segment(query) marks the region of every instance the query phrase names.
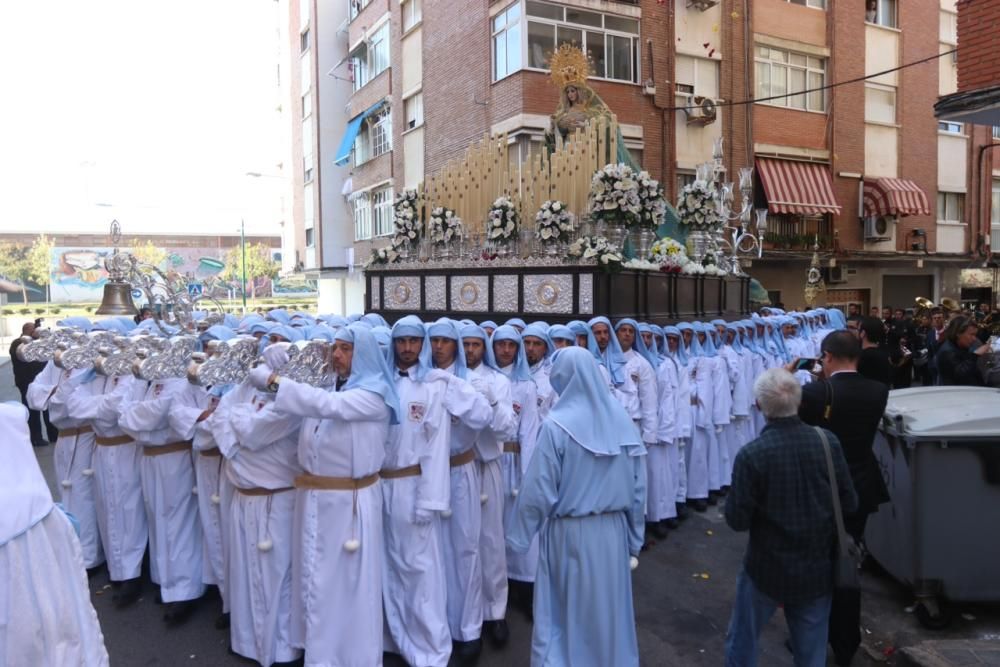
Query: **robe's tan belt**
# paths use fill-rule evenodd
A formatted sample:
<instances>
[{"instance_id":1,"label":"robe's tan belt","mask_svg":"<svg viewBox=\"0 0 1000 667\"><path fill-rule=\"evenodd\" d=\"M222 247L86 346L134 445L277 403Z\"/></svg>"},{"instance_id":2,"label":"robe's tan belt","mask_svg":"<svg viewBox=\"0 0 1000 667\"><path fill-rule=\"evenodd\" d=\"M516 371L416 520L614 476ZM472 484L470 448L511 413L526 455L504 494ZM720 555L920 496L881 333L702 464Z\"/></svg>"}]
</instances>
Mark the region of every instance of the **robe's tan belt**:
<instances>
[{"instance_id":1,"label":"robe's tan belt","mask_svg":"<svg viewBox=\"0 0 1000 667\"><path fill-rule=\"evenodd\" d=\"M58 433L59 437L72 437L93 432L93 427L88 425L77 428L58 429Z\"/></svg>"},{"instance_id":2,"label":"robe's tan belt","mask_svg":"<svg viewBox=\"0 0 1000 667\"><path fill-rule=\"evenodd\" d=\"M379 479L379 473L374 473L365 477L360 478L332 477L316 475L309 473L304 473L295 477L294 484L295 489L355 491L371 486ZM243 488L238 490L243 492Z\"/></svg>"},{"instance_id":3,"label":"robe's tan belt","mask_svg":"<svg viewBox=\"0 0 1000 667\"><path fill-rule=\"evenodd\" d=\"M503 445L503 452L506 453L521 454L521 447L520 443L516 442L504 442Z\"/></svg>"},{"instance_id":4,"label":"robe's tan belt","mask_svg":"<svg viewBox=\"0 0 1000 667\"><path fill-rule=\"evenodd\" d=\"M261 487L245 488L235 487L236 491L242 495L251 496L268 496L293 490L296 487L283 487L275 489L270 489Z\"/></svg>"},{"instance_id":5,"label":"robe's tan belt","mask_svg":"<svg viewBox=\"0 0 1000 667\"><path fill-rule=\"evenodd\" d=\"M131 436L125 435L113 436L109 437L95 436L96 444L100 446L115 446L127 444L134 442L134 440Z\"/></svg>"},{"instance_id":6,"label":"robe's tan belt","mask_svg":"<svg viewBox=\"0 0 1000 667\"><path fill-rule=\"evenodd\" d=\"M207 449L203 450L199 450L199 454L203 456L212 457L218 457L222 456L220 449L217 447Z\"/></svg>"},{"instance_id":7,"label":"robe's tan belt","mask_svg":"<svg viewBox=\"0 0 1000 667\"><path fill-rule=\"evenodd\" d=\"M414 465L394 470L390 470L384 469L380 471L380 474L383 479L396 479L419 476L421 473L421 467L419 463Z\"/></svg>"},{"instance_id":8,"label":"robe's tan belt","mask_svg":"<svg viewBox=\"0 0 1000 667\"><path fill-rule=\"evenodd\" d=\"M192 450L192 440L170 443L160 446L143 446L143 455L148 456L158 456L176 452Z\"/></svg>"},{"instance_id":9,"label":"robe's tan belt","mask_svg":"<svg viewBox=\"0 0 1000 667\"><path fill-rule=\"evenodd\" d=\"M475 452L474 448L470 448L470 449L450 457L449 461L452 468L463 466L474 461L475 459Z\"/></svg>"}]
</instances>

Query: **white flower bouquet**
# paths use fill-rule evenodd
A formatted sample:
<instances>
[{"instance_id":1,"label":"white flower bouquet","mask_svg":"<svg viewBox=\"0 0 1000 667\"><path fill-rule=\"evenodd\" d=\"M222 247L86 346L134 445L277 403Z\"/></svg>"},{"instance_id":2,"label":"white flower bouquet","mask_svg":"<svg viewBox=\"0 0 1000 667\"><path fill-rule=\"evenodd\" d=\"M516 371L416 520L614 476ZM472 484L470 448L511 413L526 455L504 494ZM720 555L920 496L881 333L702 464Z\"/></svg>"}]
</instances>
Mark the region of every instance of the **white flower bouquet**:
<instances>
[{"instance_id":1,"label":"white flower bouquet","mask_svg":"<svg viewBox=\"0 0 1000 667\"><path fill-rule=\"evenodd\" d=\"M638 226L656 230L662 223L666 212L666 204L663 188L659 181L652 178L648 172L642 171L637 175L638 185L638 195L640 206Z\"/></svg>"},{"instance_id":2,"label":"white flower bouquet","mask_svg":"<svg viewBox=\"0 0 1000 667\"><path fill-rule=\"evenodd\" d=\"M457 240L463 238L463 223L453 210L443 207L435 207L431 212L427 227L427 231L430 241L434 244L439 246L446 245L453 240Z\"/></svg>"},{"instance_id":3,"label":"white flower bouquet","mask_svg":"<svg viewBox=\"0 0 1000 667\"><path fill-rule=\"evenodd\" d=\"M656 241L652 246L650 257L652 261L660 266L660 270L667 273L680 273L683 269L690 261L687 256L685 246L671 238L663 238Z\"/></svg>"},{"instance_id":4,"label":"white flower bouquet","mask_svg":"<svg viewBox=\"0 0 1000 667\"><path fill-rule=\"evenodd\" d=\"M568 247L568 256L578 258L581 260L594 261L604 272L615 273L623 269L623 256L619 248L612 244L604 236L586 236L579 239Z\"/></svg>"},{"instance_id":5,"label":"white flower bouquet","mask_svg":"<svg viewBox=\"0 0 1000 667\"><path fill-rule=\"evenodd\" d=\"M681 192L677 208L681 223L696 229L709 230L718 225L720 221L711 192L707 186L697 181L684 187Z\"/></svg>"},{"instance_id":6,"label":"white flower bouquet","mask_svg":"<svg viewBox=\"0 0 1000 667\"><path fill-rule=\"evenodd\" d=\"M614 224L622 224L628 227L639 224L643 208L639 193L639 180L632 168L624 164L608 164L602 169L596 172L592 180L590 195L590 215L596 221L603 221Z\"/></svg>"},{"instance_id":7,"label":"white flower bouquet","mask_svg":"<svg viewBox=\"0 0 1000 667\"><path fill-rule=\"evenodd\" d=\"M369 258L364 265L366 269L375 265L381 265L394 263L399 257L398 253L396 249L395 239L393 239L393 244L382 248L373 249Z\"/></svg>"},{"instance_id":8,"label":"white flower bouquet","mask_svg":"<svg viewBox=\"0 0 1000 667\"><path fill-rule=\"evenodd\" d=\"M402 243L409 245L416 245L423 231L423 227L418 208L418 196L416 190L408 189L400 193L394 201L394 225L396 238L402 239Z\"/></svg>"},{"instance_id":9,"label":"white flower bouquet","mask_svg":"<svg viewBox=\"0 0 1000 667\"><path fill-rule=\"evenodd\" d=\"M535 237L544 244L552 244L567 240L574 229L573 216L567 211L564 202L556 200L544 202L535 217L536 222Z\"/></svg>"},{"instance_id":10,"label":"white flower bouquet","mask_svg":"<svg viewBox=\"0 0 1000 667\"><path fill-rule=\"evenodd\" d=\"M495 201L489 211L487 221L487 236L488 240L506 242L516 237L519 223L519 218L517 210L512 200L506 196L502 196Z\"/></svg>"}]
</instances>

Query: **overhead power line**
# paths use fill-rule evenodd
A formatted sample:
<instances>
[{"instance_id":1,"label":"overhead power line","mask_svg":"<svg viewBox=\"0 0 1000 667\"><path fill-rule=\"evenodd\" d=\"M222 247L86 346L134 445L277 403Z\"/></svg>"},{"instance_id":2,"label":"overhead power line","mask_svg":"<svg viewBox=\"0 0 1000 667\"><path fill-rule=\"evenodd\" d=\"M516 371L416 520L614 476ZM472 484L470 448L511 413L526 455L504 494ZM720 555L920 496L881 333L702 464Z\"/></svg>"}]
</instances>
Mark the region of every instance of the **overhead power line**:
<instances>
[{"instance_id":1,"label":"overhead power line","mask_svg":"<svg viewBox=\"0 0 1000 667\"><path fill-rule=\"evenodd\" d=\"M956 53L960 49L956 48L885 70L843 81L832 83L817 87L791 92L781 95L775 95L767 97L736 101L724 101L716 102L717 107L734 107L804 95L814 92L823 91L868 80L919 65L938 60L942 57ZM671 107L662 107L666 111L683 111L699 108L699 105L684 105Z\"/></svg>"}]
</instances>

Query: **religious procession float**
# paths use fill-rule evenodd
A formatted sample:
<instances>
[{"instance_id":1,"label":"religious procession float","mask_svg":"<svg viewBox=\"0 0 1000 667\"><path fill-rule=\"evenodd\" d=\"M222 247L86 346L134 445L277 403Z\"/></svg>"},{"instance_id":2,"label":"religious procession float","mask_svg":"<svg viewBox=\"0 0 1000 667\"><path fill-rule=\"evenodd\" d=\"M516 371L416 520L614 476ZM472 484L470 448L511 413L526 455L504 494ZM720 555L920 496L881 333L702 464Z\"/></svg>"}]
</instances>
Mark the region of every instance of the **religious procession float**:
<instances>
[{"instance_id":1,"label":"religious procession float","mask_svg":"<svg viewBox=\"0 0 1000 667\"><path fill-rule=\"evenodd\" d=\"M470 319L519 317L557 322L598 314L664 324L687 318L736 317L750 310L750 280L741 268L741 256L760 256L767 212L752 210L752 168L740 169L738 188L741 204L734 210L734 183L722 181L722 141L717 140L712 161L698 167L696 181L682 189L676 209L665 200L663 186L630 158L614 114L586 81L591 68L583 51L565 44L549 59L553 82L561 89L560 101L546 139L546 150L519 163L508 154L508 135L485 136L417 188L399 193L394 203L394 234L388 246L374 250L365 267L366 309L392 321L411 312L429 320L444 315Z\"/></svg>"}]
</instances>

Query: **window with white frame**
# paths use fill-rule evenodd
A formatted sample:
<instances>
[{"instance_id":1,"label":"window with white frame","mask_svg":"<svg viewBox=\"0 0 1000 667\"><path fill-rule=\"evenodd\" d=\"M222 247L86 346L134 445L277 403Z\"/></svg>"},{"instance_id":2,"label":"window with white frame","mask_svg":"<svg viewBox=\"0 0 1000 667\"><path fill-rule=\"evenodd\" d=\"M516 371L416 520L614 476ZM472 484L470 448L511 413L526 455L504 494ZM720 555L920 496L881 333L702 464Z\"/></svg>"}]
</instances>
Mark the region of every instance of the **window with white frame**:
<instances>
[{"instance_id":1,"label":"window with white frame","mask_svg":"<svg viewBox=\"0 0 1000 667\"><path fill-rule=\"evenodd\" d=\"M865 18L866 22L886 27L897 28L897 0L865 0L866 11Z\"/></svg>"},{"instance_id":2,"label":"window with white frame","mask_svg":"<svg viewBox=\"0 0 1000 667\"><path fill-rule=\"evenodd\" d=\"M785 0L791 4L795 4L808 7L820 9L825 9L826 5L826 0Z\"/></svg>"},{"instance_id":3,"label":"window with white frame","mask_svg":"<svg viewBox=\"0 0 1000 667\"><path fill-rule=\"evenodd\" d=\"M951 134L962 134L963 128L963 124L954 122L942 121L938 121L938 128L939 132Z\"/></svg>"},{"instance_id":4,"label":"window with white frame","mask_svg":"<svg viewBox=\"0 0 1000 667\"><path fill-rule=\"evenodd\" d=\"M376 157L392 150L391 108L386 105L366 118L363 123L356 139L354 149L356 167Z\"/></svg>"},{"instance_id":5,"label":"window with white frame","mask_svg":"<svg viewBox=\"0 0 1000 667\"><path fill-rule=\"evenodd\" d=\"M675 91L679 94L686 94L715 99L719 97L719 61L691 56L677 55L675 69Z\"/></svg>"},{"instance_id":6,"label":"window with white frame","mask_svg":"<svg viewBox=\"0 0 1000 667\"><path fill-rule=\"evenodd\" d=\"M825 111L825 92L822 88L826 85L826 59L762 45L758 45L755 50L755 98L765 104L821 112Z\"/></svg>"},{"instance_id":7,"label":"window with white frame","mask_svg":"<svg viewBox=\"0 0 1000 667\"><path fill-rule=\"evenodd\" d=\"M957 44L957 13L942 10L940 13L939 28L939 41L952 45Z\"/></svg>"},{"instance_id":8,"label":"window with white frame","mask_svg":"<svg viewBox=\"0 0 1000 667\"><path fill-rule=\"evenodd\" d=\"M937 219L940 221L960 223L964 221L964 211L965 193L943 192L937 192Z\"/></svg>"},{"instance_id":9,"label":"window with white frame","mask_svg":"<svg viewBox=\"0 0 1000 667\"><path fill-rule=\"evenodd\" d=\"M404 131L418 127L423 125L423 116L422 93L418 92L404 100L405 124Z\"/></svg>"},{"instance_id":10,"label":"window with white frame","mask_svg":"<svg viewBox=\"0 0 1000 667\"><path fill-rule=\"evenodd\" d=\"M422 0L403 0L401 6L403 33L409 30L420 22L422 18Z\"/></svg>"},{"instance_id":11,"label":"window with white frame","mask_svg":"<svg viewBox=\"0 0 1000 667\"><path fill-rule=\"evenodd\" d=\"M547 60L553 51L563 44L569 43L580 47L588 56L592 64L595 77L635 83L639 81L639 23L637 19L531 0L527 0L525 7L527 28L527 68L548 70Z\"/></svg>"},{"instance_id":12,"label":"window with white frame","mask_svg":"<svg viewBox=\"0 0 1000 667\"><path fill-rule=\"evenodd\" d=\"M372 0L348 0L349 6L349 17L352 21ZM309 3L303 0L303 4L309 4Z\"/></svg>"},{"instance_id":13,"label":"window with white frame","mask_svg":"<svg viewBox=\"0 0 1000 667\"><path fill-rule=\"evenodd\" d=\"M311 115L312 109L312 93L310 89L304 93L301 97L301 114L303 118Z\"/></svg>"},{"instance_id":14,"label":"window with white frame","mask_svg":"<svg viewBox=\"0 0 1000 667\"><path fill-rule=\"evenodd\" d=\"M303 182L308 183L312 181L314 177L314 172L315 160L314 156L311 152L303 155Z\"/></svg>"},{"instance_id":15,"label":"window with white frame","mask_svg":"<svg viewBox=\"0 0 1000 667\"><path fill-rule=\"evenodd\" d=\"M1000 139L1000 126L992 126L992 135L993 139Z\"/></svg>"},{"instance_id":16,"label":"window with white frame","mask_svg":"<svg viewBox=\"0 0 1000 667\"><path fill-rule=\"evenodd\" d=\"M694 172L686 171L679 171L676 174L676 190L678 197L685 187L695 182L695 176Z\"/></svg>"},{"instance_id":17,"label":"window with white frame","mask_svg":"<svg viewBox=\"0 0 1000 667\"><path fill-rule=\"evenodd\" d=\"M310 32L308 28L307 28L300 33L300 53L304 52L308 50L310 45Z\"/></svg>"},{"instance_id":18,"label":"window with white frame","mask_svg":"<svg viewBox=\"0 0 1000 667\"><path fill-rule=\"evenodd\" d=\"M306 228L305 231L305 241L306 247L314 247L314 228Z\"/></svg>"},{"instance_id":19,"label":"window with white frame","mask_svg":"<svg viewBox=\"0 0 1000 667\"><path fill-rule=\"evenodd\" d=\"M874 84L865 84L865 121L870 122L896 124L896 92L894 87Z\"/></svg>"},{"instance_id":20,"label":"window with white frame","mask_svg":"<svg viewBox=\"0 0 1000 667\"><path fill-rule=\"evenodd\" d=\"M492 40L493 80L497 81L521 69L521 2L516 2L494 16L492 22Z\"/></svg>"},{"instance_id":21,"label":"window with white frame","mask_svg":"<svg viewBox=\"0 0 1000 667\"><path fill-rule=\"evenodd\" d=\"M994 180L992 187L991 221L993 226L1000 226L1000 180Z\"/></svg>"},{"instance_id":22,"label":"window with white frame","mask_svg":"<svg viewBox=\"0 0 1000 667\"><path fill-rule=\"evenodd\" d=\"M372 211L370 193L367 192L355 197L352 202L354 214L355 236L356 241L368 240L372 238Z\"/></svg>"},{"instance_id":23,"label":"window with white frame","mask_svg":"<svg viewBox=\"0 0 1000 667\"><path fill-rule=\"evenodd\" d=\"M353 91L358 91L388 68L390 62L389 45L389 23L386 22L358 47L351 53L351 66L353 78Z\"/></svg>"},{"instance_id":24,"label":"window with white frame","mask_svg":"<svg viewBox=\"0 0 1000 667\"><path fill-rule=\"evenodd\" d=\"M387 186L373 191L371 199L372 210L374 225L374 235L377 237L387 236L392 234L394 230L393 223L393 190L391 186Z\"/></svg>"}]
</instances>

